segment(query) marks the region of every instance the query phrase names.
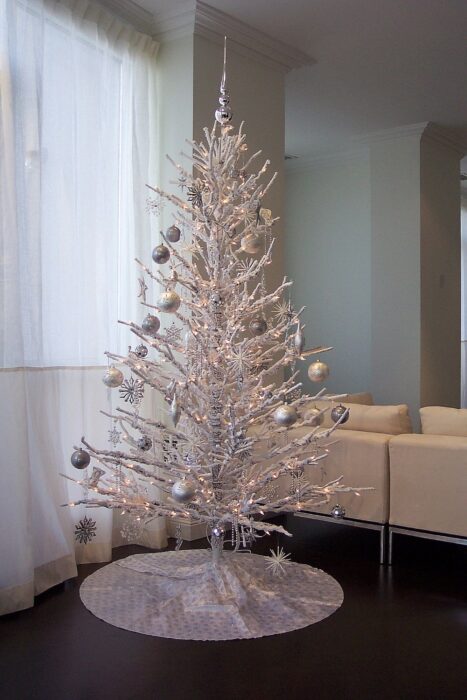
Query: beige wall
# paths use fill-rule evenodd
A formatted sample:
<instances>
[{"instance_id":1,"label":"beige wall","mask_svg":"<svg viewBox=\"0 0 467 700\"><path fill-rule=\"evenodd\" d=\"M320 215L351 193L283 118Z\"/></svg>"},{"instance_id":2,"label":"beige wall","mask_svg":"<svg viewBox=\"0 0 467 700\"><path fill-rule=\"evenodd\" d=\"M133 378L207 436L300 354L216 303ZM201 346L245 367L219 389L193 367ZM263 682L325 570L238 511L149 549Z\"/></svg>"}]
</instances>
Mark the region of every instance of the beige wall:
<instances>
[{"instance_id":1,"label":"beige wall","mask_svg":"<svg viewBox=\"0 0 467 700\"><path fill-rule=\"evenodd\" d=\"M281 283L284 272L282 248L284 193L284 74L247 55L233 43L228 43L227 66L227 83L231 97L231 104L234 115L232 123L236 129L243 120L249 148L248 156L261 149L263 154L254 162L258 170L268 158L271 162L269 171L272 177L274 171L278 172L277 179L263 204L266 207L272 209L273 215L281 217L281 221L275 225L274 232L276 239L273 256L273 263L267 270L267 283L270 288ZM214 112L218 105L219 90L223 59L223 46L200 36L194 36L193 132L196 139L201 138L203 126L211 127L214 121Z\"/></svg>"}]
</instances>

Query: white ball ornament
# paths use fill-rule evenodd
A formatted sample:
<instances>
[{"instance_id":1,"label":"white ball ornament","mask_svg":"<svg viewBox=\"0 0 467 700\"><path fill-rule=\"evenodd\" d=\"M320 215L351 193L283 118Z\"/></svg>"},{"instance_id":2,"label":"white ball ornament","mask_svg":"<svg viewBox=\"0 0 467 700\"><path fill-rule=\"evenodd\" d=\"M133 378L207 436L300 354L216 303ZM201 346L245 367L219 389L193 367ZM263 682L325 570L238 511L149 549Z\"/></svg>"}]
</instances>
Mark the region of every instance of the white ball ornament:
<instances>
[{"instance_id":1,"label":"white ball ornament","mask_svg":"<svg viewBox=\"0 0 467 700\"><path fill-rule=\"evenodd\" d=\"M179 503L186 503L193 499L195 492L195 486L193 482L187 479L183 479L175 482L172 487L171 493L173 499Z\"/></svg>"},{"instance_id":2,"label":"white ball ornament","mask_svg":"<svg viewBox=\"0 0 467 700\"><path fill-rule=\"evenodd\" d=\"M311 381L316 382L322 382L326 380L329 375L330 371L329 366L324 362L318 360L312 363L311 363L308 369L308 375Z\"/></svg>"},{"instance_id":3,"label":"white ball ornament","mask_svg":"<svg viewBox=\"0 0 467 700\"><path fill-rule=\"evenodd\" d=\"M115 388L121 385L124 379L124 376L122 372L114 366L112 364L106 371L102 379L103 383L110 388Z\"/></svg>"},{"instance_id":4,"label":"white ball ornament","mask_svg":"<svg viewBox=\"0 0 467 700\"><path fill-rule=\"evenodd\" d=\"M168 313L173 313L177 311L180 306L181 300L178 294L174 290L170 290L161 294L158 300L157 305L160 311Z\"/></svg>"},{"instance_id":5,"label":"white ball ornament","mask_svg":"<svg viewBox=\"0 0 467 700\"><path fill-rule=\"evenodd\" d=\"M292 425L297 421L298 417L295 407L285 404L283 404L276 409L273 415L275 422L279 425L284 427L288 427Z\"/></svg>"}]
</instances>

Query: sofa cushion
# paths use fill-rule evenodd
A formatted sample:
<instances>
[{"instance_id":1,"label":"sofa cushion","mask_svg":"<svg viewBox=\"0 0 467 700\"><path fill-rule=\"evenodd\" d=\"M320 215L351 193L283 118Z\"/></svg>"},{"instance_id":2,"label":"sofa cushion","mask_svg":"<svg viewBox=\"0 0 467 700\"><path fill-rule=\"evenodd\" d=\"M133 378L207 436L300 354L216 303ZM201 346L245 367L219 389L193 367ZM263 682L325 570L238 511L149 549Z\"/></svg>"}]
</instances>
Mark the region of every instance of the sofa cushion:
<instances>
[{"instance_id":1,"label":"sofa cushion","mask_svg":"<svg viewBox=\"0 0 467 700\"><path fill-rule=\"evenodd\" d=\"M467 437L467 409L458 409L449 407L435 406L425 407L420 409L421 425L423 434L439 435L463 437Z\"/></svg>"},{"instance_id":2,"label":"sofa cushion","mask_svg":"<svg viewBox=\"0 0 467 700\"><path fill-rule=\"evenodd\" d=\"M467 537L467 521L465 505L465 495L467 491L467 437L418 434L394 436L389 442L390 464L390 523L399 526Z\"/></svg>"},{"instance_id":3,"label":"sofa cushion","mask_svg":"<svg viewBox=\"0 0 467 700\"><path fill-rule=\"evenodd\" d=\"M353 430L394 435L412 432L412 426L407 405L379 405L367 406L354 404L350 406L350 413L349 418L344 424L340 425L338 429L349 430Z\"/></svg>"},{"instance_id":4,"label":"sofa cushion","mask_svg":"<svg viewBox=\"0 0 467 700\"><path fill-rule=\"evenodd\" d=\"M406 433L412 433L412 426L407 405L370 405L350 404L346 399L340 403L350 408L350 414L348 420L344 423L339 425L338 430L342 430L363 431L373 433L381 433L395 435ZM323 428L328 428L332 426L333 422L330 416L331 408L324 414ZM329 406L329 402L319 401L313 403L320 408L325 408ZM306 416L306 410L303 415Z\"/></svg>"},{"instance_id":5,"label":"sofa cushion","mask_svg":"<svg viewBox=\"0 0 467 700\"><path fill-rule=\"evenodd\" d=\"M328 504L312 507L311 511L329 515L333 506L338 502L346 511L346 517L381 523L387 522L389 514L389 445L392 435L349 430L340 432L337 438L335 432L329 439L330 445L328 457L316 465L306 467L306 478L312 483L323 485L334 479L341 477L343 484L357 488L369 487L374 490L363 490L357 493L352 492L335 495Z\"/></svg>"},{"instance_id":6,"label":"sofa cushion","mask_svg":"<svg viewBox=\"0 0 467 700\"><path fill-rule=\"evenodd\" d=\"M309 402L301 412L304 417L306 416L306 412L311 408L328 409L323 417L322 428L332 428L333 422L330 416L330 410L334 404L329 401L317 400ZM373 398L371 392L359 392L361 393L349 394L342 401L343 403L348 404L373 405Z\"/></svg>"}]
</instances>

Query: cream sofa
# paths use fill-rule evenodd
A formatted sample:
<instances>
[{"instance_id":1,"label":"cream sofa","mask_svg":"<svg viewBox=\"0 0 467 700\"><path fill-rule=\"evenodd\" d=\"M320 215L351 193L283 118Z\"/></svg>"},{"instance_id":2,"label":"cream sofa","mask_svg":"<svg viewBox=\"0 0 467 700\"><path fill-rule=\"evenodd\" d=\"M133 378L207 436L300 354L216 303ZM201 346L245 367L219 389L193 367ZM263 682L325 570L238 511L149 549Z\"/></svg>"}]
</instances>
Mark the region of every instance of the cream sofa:
<instances>
[{"instance_id":1,"label":"cream sofa","mask_svg":"<svg viewBox=\"0 0 467 700\"><path fill-rule=\"evenodd\" d=\"M458 409L443 407L425 407L420 410L422 434L402 434L391 439L389 444L390 474L389 563L392 563L393 534L402 534L467 544L467 409Z\"/></svg>"},{"instance_id":2,"label":"cream sofa","mask_svg":"<svg viewBox=\"0 0 467 700\"><path fill-rule=\"evenodd\" d=\"M373 490L356 493L341 494L338 504L334 501L327 505L315 508L311 511L297 513L297 516L330 521L334 520L343 524L377 530L380 534L380 562L385 563L386 531L389 515L389 469L389 445L394 436L411 433L412 427L407 406L376 406L372 404L371 394L349 395L342 403L350 408L349 419L334 432L329 439L330 445L329 456L317 466L308 467L306 478L313 483L323 484L342 475L344 484L355 487L369 487ZM330 427L332 423L328 412L323 423L323 427ZM328 404L317 402L318 408ZM291 432L293 437L302 428Z\"/></svg>"}]
</instances>

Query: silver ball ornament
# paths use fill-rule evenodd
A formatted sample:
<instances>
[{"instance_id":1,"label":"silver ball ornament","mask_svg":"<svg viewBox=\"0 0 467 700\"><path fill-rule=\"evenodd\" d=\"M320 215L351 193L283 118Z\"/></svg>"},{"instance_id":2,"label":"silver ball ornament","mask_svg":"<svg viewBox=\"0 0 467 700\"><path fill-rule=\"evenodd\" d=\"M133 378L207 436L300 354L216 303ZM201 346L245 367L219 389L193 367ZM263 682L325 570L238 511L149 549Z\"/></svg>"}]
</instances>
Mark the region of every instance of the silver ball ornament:
<instances>
[{"instance_id":1,"label":"silver ball ornament","mask_svg":"<svg viewBox=\"0 0 467 700\"><path fill-rule=\"evenodd\" d=\"M178 294L174 290L170 290L161 294L158 300L157 305L160 310L164 312L171 313L176 312L180 306L181 300Z\"/></svg>"},{"instance_id":2,"label":"silver ball ornament","mask_svg":"<svg viewBox=\"0 0 467 700\"><path fill-rule=\"evenodd\" d=\"M142 437L137 440L137 447L143 451L147 451L151 449L152 445L152 441L148 436L144 435Z\"/></svg>"},{"instance_id":3,"label":"silver ball ornament","mask_svg":"<svg viewBox=\"0 0 467 700\"><path fill-rule=\"evenodd\" d=\"M211 532L212 536L218 539L220 539L224 536L225 532L224 528L219 525L217 525L212 528Z\"/></svg>"},{"instance_id":4,"label":"silver ball ornament","mask_svg":"<svg viewBox=\"0 0 467 700\"><path fill-rule=\"evenodd\" d=\"M167 229L165 236L166 234L166 239L171 242L177 242L179 241L181 236L181 232L180 230L177 226L173 225Z\"/></svg>"},{"instance_id":5,"label":"silver ball ornament","mask_svg":"<svg viewBox=\"0 0 467 700\"><path fill-rule=\"evenodd\" d=\"M102 379L103 383L110 388L115 388L119 386L123 383L124 377L123 373L118 369L112 365L106 371Z\"/></svg>"},{"instance_id":6,"label":"silver ball ornament","mask_svg":"<svg viewBox=\"0 0 467 700\"><path fill-rule=\"evenodd\" d=\"M262 250L263 246L263 241L261 237L254 233L249 233L241 239L241 249L245 252L253 255L258 253Z\"/></svg>"},{"instance_id":7,"label":"silver ball ornament","mask_svg":"<svg viewBox=\"0 0 467 700\"><path fill-rule=\"evenodd\" d=\"M331 418L334 423L340 422L340 424L346 423L349 418L350 412L344 405L340 404L336 406L331 410ZM345 414L345 416L341 421L341 419Z\"/></svg>"},{"instance_id":8,"label":"silver ball ornament","mask_svg":"<svg viewBox=\"0 0 467 700\"><path fill-rule=\"evenodd\" d=\"M337 519L339 519L345 517L346 512L344 508L338 504L337 504L332 508L331 512L331 516Z\"/></svg>"},{"instance_id":9,"label":"silver ball ornament","mask_svg":"<svg viewBox=\"0 0 467 700\"><path fill-rule=\"evenodd\" d=\"M139 344L135 349L135 354L140 358L145 358L148 354L148 348L143 344Z\"/></svg>"},{"instance_id":10,"label":"silver ball ornament","mask_svg":"<svg viewBox=\"0 0 467 700\"><path fill-rule=\"evenodd\" d=\"M160 322L158 318L153 315L148 313L144 319L141 325L143 331L149 335L155 335L158 331L160 327Z\"/></svg>"},{"instance_id":11,"label":"silver ball ornament","mask_svg":"<svg viewBox=\"0 0 467 700\"><path fill-rule=\"evenodd\" d=\"M286 427L293 425L297 421L298 417L295 407L285 404L283 404L276 409L273 415L275 422L279 425Z\"/></svg>"},{"instance_id":12,"label":"silver ball ornament","mask_svg":"<svg viewBox=\"0 0 467 700\"><path fill-rule=\"evenodd\" d=\"M265 319L261 317L257 317L252 319L249 325L249 329L254 336L260 336L264 334L267 330L267 323Z\"/></svg>"},{"instance_id":13,"label":"silver ball ornament","mask_svg":"<svg viewBox=\"0 0 467 700\"><path fill-rule=\"evenodd\" d=\"M314 406L306 412L304 417L306 422L312 427L316 427L320 426L323 422L324 418L324 414L322 412L318 407Z\"/></svg>"},{"instance_id":14,"label":"silver ball ornament","mask_svg":"<svg viewBox=\"0 0 467 700\"><path fill-rule=\"evenodd\" d=\"M76 450L72 453L70 461L73 466L78 469L85 469L90 463L90 457L89 453L85 450L80 448L80 449Z\"/></svg>"},{"instance_id":15,"label":"silver ball ornament","mask_svg":"<svg viewBox=\"0 0 467 700\"><path fill-rule=\"evenodd\" d=\"M308 375L311 381L316 382L320 382L324 381L328 377L330 372L329 367L326 363L318 360L312 363L311 363L308 369Z\"/></svg>"},{"instance_id":16,"label":"silver ball ornament","mask_svg":"<svg viewBox=\"0 0 467 700\"><path fill-rule=\"evenodd\" d=\"M161 244L153 249L152 253L152 257L155 263L160 264L164 264L169 260L170 256L170 251L165 245Z\"/></svg>"},{"instance_id":17,"label":"silver ball ornament","mask_svg":"<svg viewBox=\"0 0 467 700\"><path fill-rule=\"evenodd\" d=\"M172 498L176 501L180 503L184 503L188 502L194 498L195 492L195 486L193 482L187 479L183 479L178 481L173 484L171 492Z\"/></svg>"},{"instance_id":18,"label":"silver ball ornament","mask_svg":"<svg viewBox=\"0 0 467 700\"><path fill-rule=\"evenodd\" d=\"M228 124L232 120L233 114L228 104L221 105L216 111L215 116L216 120L222 125Z\"/></svg>"}]
</instances>

